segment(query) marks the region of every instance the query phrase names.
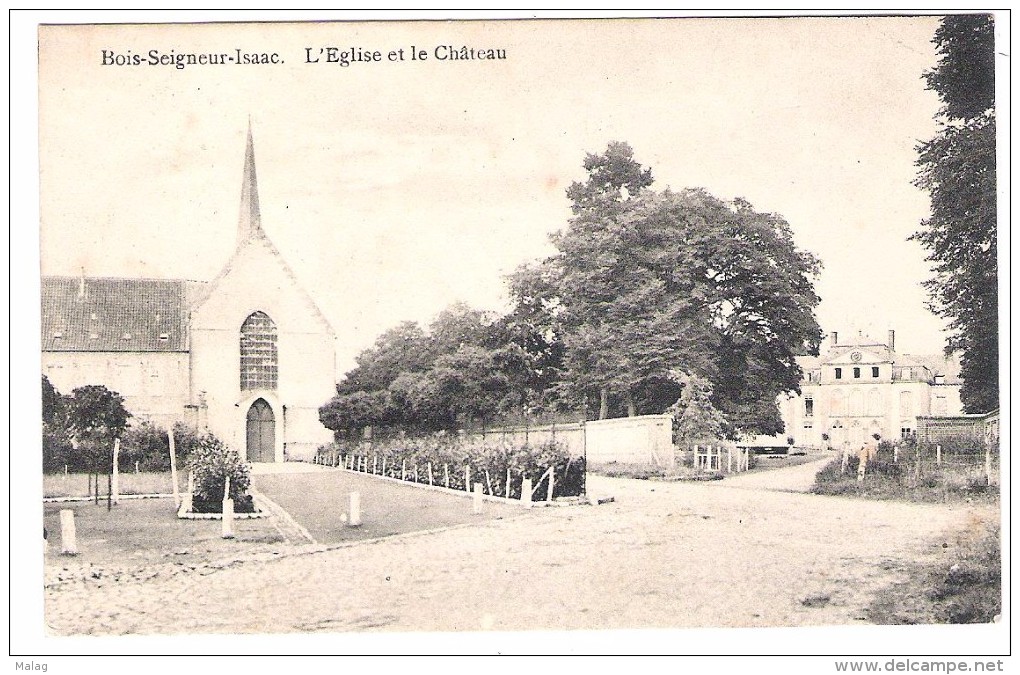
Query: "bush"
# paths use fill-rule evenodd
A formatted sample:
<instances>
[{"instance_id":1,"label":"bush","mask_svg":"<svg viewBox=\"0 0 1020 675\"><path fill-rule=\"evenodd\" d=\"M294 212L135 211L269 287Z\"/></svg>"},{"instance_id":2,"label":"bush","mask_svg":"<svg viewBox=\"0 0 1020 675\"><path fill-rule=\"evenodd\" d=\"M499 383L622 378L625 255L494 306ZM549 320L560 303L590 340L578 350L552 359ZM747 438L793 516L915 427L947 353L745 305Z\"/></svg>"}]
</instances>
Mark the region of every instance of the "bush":
<instances>
[{"instance_id":1,"label":"bush","mask_svg":"<svg viewBox=\"0 0 1020 675\"><path fill-rule=\"evenodd\" d=\"M61 426L44 423L42 437L43 461L43 473L62 473L66 465L71 472L85 471L87 467L84 461L75 461L81 459L73 451L70 439L65 431Z\"/></svg>"},{"instance_id":2,"label":"bush","mask_svg":"<svg viewBox=\"0 0 1020 675\"><path fill-rule=\"evenodd\" d=\"M161 472L170 470L169 443L166 430L148 421L144 421L137 426L128 429L122 439L119 466L121 471L132 471L137 460L140 471ZM179 467L185 466L194 448L198 445L202 438L193 428L177 421L174 426L175 450Z\"/></svg>"},{"instance_id":3,"label":"bush","mask_svg":"<svg viewBox=\"0 0 1020 675\"><path fill-rule=\"evenodd\" d=\"M188 469L193 473L195 482L193 505L196 511L220 512L227 476L230 478L230 497L235 503L235 511L242 512L244 507L252 502L247 493L250 483L249 467L236 451L229 448L213 435L209 434L202 437L192 451L188 463Z\"/></svg>"}]
</instances>

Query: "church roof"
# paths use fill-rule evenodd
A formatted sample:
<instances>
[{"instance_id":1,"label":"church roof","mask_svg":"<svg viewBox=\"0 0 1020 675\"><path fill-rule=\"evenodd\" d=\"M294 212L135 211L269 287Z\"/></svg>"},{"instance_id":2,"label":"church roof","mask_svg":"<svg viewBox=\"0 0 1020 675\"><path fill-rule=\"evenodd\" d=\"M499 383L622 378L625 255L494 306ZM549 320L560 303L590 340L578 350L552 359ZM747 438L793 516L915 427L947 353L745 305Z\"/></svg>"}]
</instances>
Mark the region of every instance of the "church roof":
<instances>
[{"instance_id":1,"label":"church roof","mask_svg":"<svg viewBox=\"0 0 1020 675\"><path fill-rule=\"evenodd\" d=\"M204 283L177 279L147 279L58 277L41 278L41 338L43 351L114 352L176 352L188 350L188 317L191 301Z\"/></svg>"}]
</instances>

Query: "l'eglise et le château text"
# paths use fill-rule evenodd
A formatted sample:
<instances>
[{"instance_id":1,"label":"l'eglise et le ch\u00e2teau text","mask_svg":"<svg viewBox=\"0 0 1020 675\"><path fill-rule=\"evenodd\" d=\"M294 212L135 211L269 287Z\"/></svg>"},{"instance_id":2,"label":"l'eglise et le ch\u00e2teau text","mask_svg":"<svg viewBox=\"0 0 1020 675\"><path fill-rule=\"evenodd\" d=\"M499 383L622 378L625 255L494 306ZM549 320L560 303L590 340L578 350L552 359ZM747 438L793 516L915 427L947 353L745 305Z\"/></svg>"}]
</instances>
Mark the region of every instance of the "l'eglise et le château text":
<instances>
[{"instance_id":1,"label":"l'eglise et le ch\u00e2teau text","mask_svg":"<svg viewBox=\"0 0 1020 675\"><path fill-rule=\"evenodd\" d=\"M305 47L303 62L307 64L335 64L345 67L358 63L413 61L452 61L507 60L506 48L477 48L464 46L440 45L429 49L419 48L415 46L384 51L361 48L321 47ZM206 52L202 53L150 50L145 53L138 53L128 50L122 52L102 49L100 64L104 66L171 66L179 70L189 66L256 65L271 65L284 63L283 57L277 52L246 51L238 48L228 52Z\"/></svg>"}]
</instances>

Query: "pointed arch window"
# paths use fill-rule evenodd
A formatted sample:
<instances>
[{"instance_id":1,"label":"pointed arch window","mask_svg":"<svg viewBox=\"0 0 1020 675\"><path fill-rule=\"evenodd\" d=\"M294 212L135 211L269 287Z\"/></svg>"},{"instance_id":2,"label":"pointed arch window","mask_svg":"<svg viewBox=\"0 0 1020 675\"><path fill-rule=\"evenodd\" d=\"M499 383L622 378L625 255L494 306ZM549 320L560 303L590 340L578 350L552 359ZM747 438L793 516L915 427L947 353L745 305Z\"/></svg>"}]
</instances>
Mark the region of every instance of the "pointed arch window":
<instances>
[{"instance_id":1,"label":"pointed arch window","mask_svg":"<svg viewBox=\"0 0 1020 675\"><path fill-rule=\"evenodd\" d=\"M277 329L271 318L263 312L257 311L248 316L242 325L240 335L240 387L242 391L265 389L273 390L277 389L278 373Z\"/></svg>"}]
</instances>

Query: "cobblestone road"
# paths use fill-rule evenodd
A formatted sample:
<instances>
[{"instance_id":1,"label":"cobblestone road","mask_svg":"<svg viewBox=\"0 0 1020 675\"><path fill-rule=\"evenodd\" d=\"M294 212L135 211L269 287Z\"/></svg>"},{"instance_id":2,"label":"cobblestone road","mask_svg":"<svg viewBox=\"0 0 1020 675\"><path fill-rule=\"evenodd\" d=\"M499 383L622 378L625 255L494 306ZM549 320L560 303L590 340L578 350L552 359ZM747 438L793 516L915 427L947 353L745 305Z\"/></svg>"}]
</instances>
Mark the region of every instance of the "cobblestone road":
<instances>
[{"instance_id":1,"label":"cobblestone road","mask_svg":"<svg viewBox=\"0 0 1020 675\"><path fill-rule=\"evenodd\" d=\"M201 567L171 576L99 584L85 581L47 588L45 612L49 629L56 634L208 633L547 629L823 625L860 623L862 611L876 592L903 577L905 564L929 556L933 561L952 552L938 545L940 535L995 515L993 508L871 502L763 489L747 480L706 484L649 482L591 477L590 488L596 494L612 494L617 500L600 506L536 509L513 518L437 532L363 542L329 551L242 562L213 569ZM792 467L775 471L770 485L784 490L781 471L795 484L808 469Z\"/></svg>"}]
</instances>

